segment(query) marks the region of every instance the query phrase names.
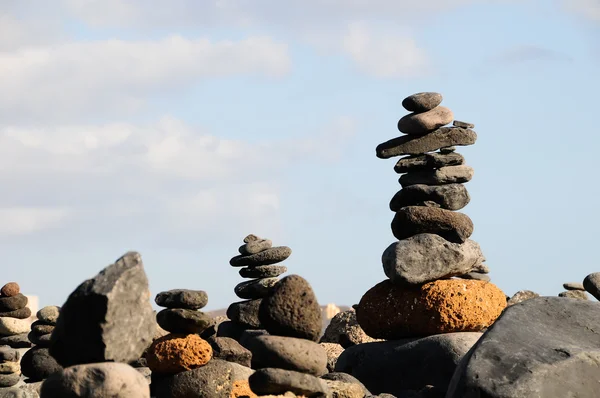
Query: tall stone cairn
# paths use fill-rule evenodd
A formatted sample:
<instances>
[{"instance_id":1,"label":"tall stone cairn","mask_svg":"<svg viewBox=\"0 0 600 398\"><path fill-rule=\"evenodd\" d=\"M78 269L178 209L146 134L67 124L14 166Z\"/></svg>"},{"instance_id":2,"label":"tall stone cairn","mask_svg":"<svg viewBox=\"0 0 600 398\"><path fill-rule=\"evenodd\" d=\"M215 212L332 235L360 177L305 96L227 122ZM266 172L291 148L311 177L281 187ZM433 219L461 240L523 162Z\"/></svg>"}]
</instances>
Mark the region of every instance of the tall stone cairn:
<instances>
[{"instance_id":1,"label":"tall stone cairn","mask_svg":"<svg viewBox=\"0 0 600 398\"><path fill-rule=\"evenodd\" d=\"M389 207L395 214L391 225L392 233L398 241L390 245L382 255L383 270L388 279L371 288L363 297L357 308L357 320L366 333L374 338L394 339L432 335L442 333L480 331L494 322L506 305L506 296L500 289L490 283L485 258L478 243L469 239L473 231L473 223L467 214L458 212L470 202L470 196L464 184L472 179L474 172L465 162L465 158L455 151L455 146L473 145L477 138L473 124L454 120L453 111L441 105L442 94L424 91L403 99L402 106L411 113L399 119L398 128L403 135L381 144L376 149L377 157L384 159L401 156L393 169L400 175L399 181L401 188L391 200Z\"/></svg>"}]
</instances>

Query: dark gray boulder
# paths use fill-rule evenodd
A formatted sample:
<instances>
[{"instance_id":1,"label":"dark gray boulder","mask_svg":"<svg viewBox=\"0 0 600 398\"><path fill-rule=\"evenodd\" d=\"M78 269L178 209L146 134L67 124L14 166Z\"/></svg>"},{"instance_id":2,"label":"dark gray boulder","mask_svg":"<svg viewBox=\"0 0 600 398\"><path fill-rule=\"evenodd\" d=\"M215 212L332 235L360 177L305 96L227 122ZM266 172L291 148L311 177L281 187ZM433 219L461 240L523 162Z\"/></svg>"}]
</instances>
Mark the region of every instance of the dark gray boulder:
<instances>
[{"instance_id":1,"label":"dark gray boulder","mask_svg":"<svg viewBox=\"0 0 600 398\"><path fill-rule=\"evenodd\" d=\"M459 210L465 207L470 201L470 196L466 187L462 184L453 184L430 186L428 185L419 184L415 185L411 185L398 191L391 200L389 205L390 209L395 212L406 206L421 205L426 204L430 206L439 207L449 210Z\"/></svg>"},{"instance_id":2,"label":"dark gray boulder","mask_svg":"<svg viewBox=\"0 0 600 398\"><path fill-rule=\"evenodd\" d=\"M21 370L24 375L29 378L30 381L40 381L47 378L54 373L62 370L63 369L49 353L47 348L39 347L34 347L26 352L23 356L20 362Z\"/></svg>"},{"instance_id":3,"label":"dark gray boulder","mask_svg":"<svg viewBox=\"0 0 600 398\"><path fill-rule=\"evenodd\" d=\"M252 391L259 395L282 394L289 391L297 395L302 395L308 397L325 396L329 396L330 390L325 381L314 376L298 372L273 368L265 368L258 370L249 377L249 384Z\"/></svg>"},{"instance_id":4,"label":"dark gray boulder","mask_svg":"<svg viewBox=\"0 0 600 398\"><path fill-rule=\"evenodd\" d=\"M600 272L596 272L586 276L583 282L584 289L598 300L600 300Z\"/></svg>"},{"instance_id":5,"label":"dark gray boulder","mask_svg":"<svg viewBox=\"0 0 600 398\"><path fill-rule=\"evenodd\" d=\"M600 388L599 368L600 364L600 306L597 302L555 297L538 297L508 307L462 360L454 375L447 394L448 398L473 398L477 397L496 398L532 397L554 398L575 397L596 397Z\"/></svg>"},{"instance_id":6,"label":"dark gray boulder","mask_svg":"<svg viewBox=\"0 0 600 398\"><path fill-rule=\"evenodd\" d=\"M211 345L213 352L213 358L218 358L229 362L233 362L247 367L251 367L252 354L251 351L244 347L234 339L227 337L218 337L212 336L206 340Z\"/></svg>"},{"instance_id":7,"label":"dark gray boulder","mask_svg":"<svg viewBox=\"0 0 600 398\"><path fill-rule=\"evenodd\" d=\"M226 398L230 397L233 383L232 376L233 368L228 362L218 359L213 359L204 366L191 370L167 376L162 376L155 373L152 374L152 396L159 398L165 397L174 398Z\"/></svg>"},{"instance_id":8,"label":"dark gray boulder","mask_svg":"<svg viewBox=\"0 0 600 398\"><path fill-rule=\"evenodd\" d=\"M151 304L147 277L144 270L140 254L133 252L129 252L107 267L96 276L82 283L69 297L61 309L52 337L50 353L63 367L79 364L112 361L127 363L140 357L146 348L150 345L157 326Z\"/></svg>"},{"instance_id":9,"label":"dark gray boulder","mask_svg":"<svg viewBox=\"0 0 600 398\"><path fill-rule=\"evenodd\" d=\"M262 299L255 299L232 303L228 308L226 314L230 320L247 328L251 328L256 329L262 327L259 318L259 310Z\"/></svg>"}]
</instances>

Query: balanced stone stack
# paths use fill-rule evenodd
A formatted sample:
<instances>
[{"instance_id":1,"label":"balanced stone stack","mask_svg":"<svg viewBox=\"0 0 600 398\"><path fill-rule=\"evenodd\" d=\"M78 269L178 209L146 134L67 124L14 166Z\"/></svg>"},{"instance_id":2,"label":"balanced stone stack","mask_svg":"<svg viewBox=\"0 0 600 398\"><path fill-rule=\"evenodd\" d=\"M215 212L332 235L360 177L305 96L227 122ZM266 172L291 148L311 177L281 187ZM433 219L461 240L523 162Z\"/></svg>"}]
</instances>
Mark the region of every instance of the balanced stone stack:
<instances>
[{"instance_id":1,"label":"balanced stone stack","mask_svg":"<svg viewBox=\"0 0 600 398\"><path fill-rule=\"evenodd\" d=\"M27 335L30 328L30 322L28 319L31 315L31 311L27 306L28 302L28 298L20 293L20 286L15 282L11 282L4 285L0 290L0 345L7 345L13 348L27 348L32 347Z\"/></svg>"},{"instance_id":2,"label":"balanced stone stack","mask_svg":"<svg viewBox=\"0 0 600 398\"><path fill-rule=\"evenodd\" d=\"M49 353L50 339L59 315L60 307L54 306L45 306L36 313L37 320L31 324L31 331L29 334L29 339L35 346L26 352L21 359L21 367L23 375L27 377L27 382L32 383L42 381L47 378L52 374L63 369Z\"/></svg>"},{"instance_id":3,"label":"balanced stone stack","mask_svg":"<svg viewBox=\"0 0 600 398\"><path fill-rule=\"evenodd\" d=\"M563 297L584 300L589 300L585 289L583 283L575 282L568 282L563 284L564 291L558 294L559 297Z\"/></svg>"},{"instance_id":4,"label":"balanced stone stack","mask_svg":"<svg viewBox=\"0 0 600 398\"><path fill-rule=\"evenodd\" d=\"M279 263L290 257L292 250L285 246L273 247L271 240L261 238L252 234L244 237L244 243L238 250L240 254L230 259L230 265L234 267L244 267L239 270L240 276L251 280L238 284L234 289L235 294L244 301L232 303L228 308L227 315L231 322L226 322L219 327L220 335L224 335L238 339L243 331L247 329L259 329L263 326L259 323L258 311L263 298L268 296L274 286L278 283L280 275L287 272L287 268Z\"/></svg>"},{"instance_id":5,"label":"balanced stone stack","mask_svg":"<svg viewBox=\"0 0 600 398\"><path fill-rule=\"evenodd\" d=\"M12 348L8 346L0 346L0 396L5 396L4 393L7 389L16 385L19 383L21 376L21 371L19 363L20 355L17 349Z\"/></svg>"},{"instance_id":6,"label":"balanced stone stack","mask_svg":"<svg viewBox=\"0 0 600 398\"><path fill-rule=\"evenodd\" d=\"M385 250L382 257L383 267L388 280L377 285L365 294L357 310L358 322L368 335L375 338L394 339L453 332L480 331L490 325L500 314L506 305L506 295L485 276L489 271L479 245L469 238L473 231L473 223L467 215L457 211L469 204L470 196L464 184L473 178L473 169L465 164L465 158L455 151L455 146L473 145L477 137L473 124L455 121L452 127L443 127L454 120L453 111L441 105L441 94L428 92L409 96L401 103L411 113L399 119L398 128L404 135L377 146L377 156L384 159L406 155L399 159L394 169L400 175L399 182L402 187L390 202L390 209L396 213L391 225L393 234L398 240Z\"/></svg>"}]
</instances>

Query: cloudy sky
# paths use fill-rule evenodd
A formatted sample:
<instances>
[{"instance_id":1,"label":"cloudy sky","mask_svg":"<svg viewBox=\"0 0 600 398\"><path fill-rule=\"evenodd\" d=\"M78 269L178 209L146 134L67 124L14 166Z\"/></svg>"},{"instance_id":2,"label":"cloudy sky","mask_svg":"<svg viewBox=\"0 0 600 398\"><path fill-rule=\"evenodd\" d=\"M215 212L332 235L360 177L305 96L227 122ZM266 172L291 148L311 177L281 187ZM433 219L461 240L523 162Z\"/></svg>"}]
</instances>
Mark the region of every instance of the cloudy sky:
<instances>
[{"instance_id":1,"label":"cloudy sky","mask_svg":"<svg viewBox=\"0 0 600 398\"><path fill-rule=\"evenodd\" d=\"M596 127L600 61L600 2L596 0L265 0L0 0L0 247L3 281L18 280L25 293L39 296L41 305L62 304L71 290L130 249L142 253L153 293L172 288L200 288L209 292L209 309L223 308L236 299L232 288L242 279L228 263L247 233L255 233L294 250L286 266L311 281L321 303L354 304L368 288L385 278L379 258L391 242L389 200L399 188L393 160L376 159L375 145L397 136L396 121L407 112L400 107L403 97L419 91L439 91L457 119L474 123L479 137L477 145L460 149L476 172L469 184L472 201L464 210L476 224L473 238L481 244L494 281L509 295L525 287L551 296L561 291L561 282L582 280L589 272L600 271L596 249L600 219L597 178L600 128Z\"/></svg>"}]
</instances>

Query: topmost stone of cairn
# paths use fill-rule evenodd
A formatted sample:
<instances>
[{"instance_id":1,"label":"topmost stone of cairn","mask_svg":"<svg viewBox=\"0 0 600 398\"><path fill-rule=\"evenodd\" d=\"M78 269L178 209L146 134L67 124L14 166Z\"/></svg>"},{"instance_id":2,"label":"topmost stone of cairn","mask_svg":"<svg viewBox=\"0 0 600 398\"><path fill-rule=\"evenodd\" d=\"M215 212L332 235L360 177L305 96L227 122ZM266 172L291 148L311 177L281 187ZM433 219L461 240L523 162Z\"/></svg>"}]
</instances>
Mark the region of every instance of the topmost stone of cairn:
<instances>
[{"instance_id":1,"label":"topmost stone of cairn","mask_svg":"<svg viewBox=\"0 0 600 398\"><path fill-rule=\"evenodd\" d=\"M433 109L441 104L443 98L441 94L434 92L424 92L407 96L402 102L402 106L407 110L411 112L420 113L426 112Z\"/></svg>"}]
</instances>

